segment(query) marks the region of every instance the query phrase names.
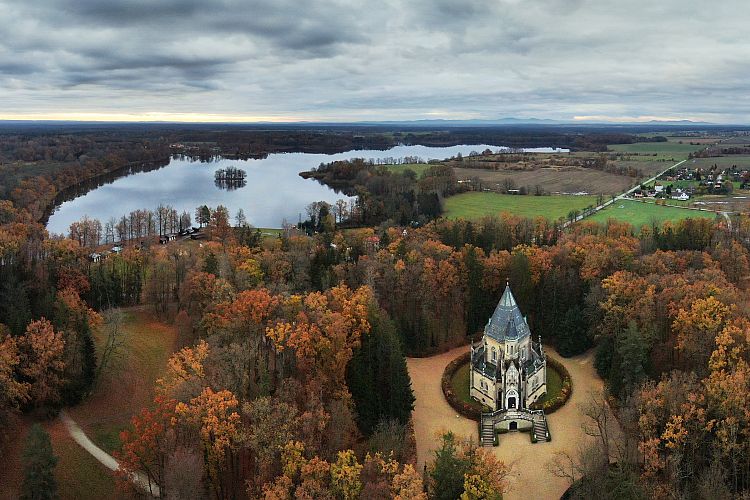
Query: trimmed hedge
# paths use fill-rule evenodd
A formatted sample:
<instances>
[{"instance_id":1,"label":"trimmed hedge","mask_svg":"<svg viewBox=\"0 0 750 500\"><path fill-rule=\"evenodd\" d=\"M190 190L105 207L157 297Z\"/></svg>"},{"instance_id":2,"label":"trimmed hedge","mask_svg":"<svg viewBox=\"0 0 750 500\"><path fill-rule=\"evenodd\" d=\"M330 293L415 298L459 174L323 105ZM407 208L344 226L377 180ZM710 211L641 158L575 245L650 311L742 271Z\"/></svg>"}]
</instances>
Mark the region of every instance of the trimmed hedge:
<instances>
[{"instance_id":1,"label":"trimmed hedge","mask_svg":"<svg viewBox=\"0 0 750 500\"><path fill-rule=\"evenodd\" d=\"M557 397L546 401L540 405L536 403L531 405L531 409L542 409L548 415L553 413L567 402L571 395L573 390L572 381L570 374L563 364L556 360L548 356L546 361L548 367L550 366L559 372L562 377L562 387L560 393Z\"/></svg>"},{"instance_id":2,"label":"trimmed hedge","mask_svg":"<svg viewBox=\"0 0 750 500\"><path fill-rule=\"evenodd\" d=\"M456 358L447 365L442 376L441 384L443 393L446 399L452 408L465 417L479 422L481 418L481 412L476 408L463 401L457 397L453 390L451 382L454 374L461 366L470 362L471 351L468 351Z\"/></svg>"}]
</instances>

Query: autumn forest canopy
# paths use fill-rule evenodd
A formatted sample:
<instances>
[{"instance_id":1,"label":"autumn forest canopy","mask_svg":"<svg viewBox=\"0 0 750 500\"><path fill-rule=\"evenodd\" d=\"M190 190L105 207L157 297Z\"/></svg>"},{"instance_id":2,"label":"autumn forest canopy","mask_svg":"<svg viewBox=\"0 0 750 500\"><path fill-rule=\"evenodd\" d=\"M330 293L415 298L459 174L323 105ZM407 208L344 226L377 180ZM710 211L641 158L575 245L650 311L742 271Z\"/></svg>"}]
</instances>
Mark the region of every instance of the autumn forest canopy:
<instances>
[{"instance_id":1,"label":"autumn forest canopy","mask_svg":"<svg viewBox=\"0 0 750 500\"><path fill-rule=\"evenodd\" d=\"M533 332L565 358L594 349L596 370L606 384L608 403L624 431L616 450L605 449L577 478L599 473L619 498L726 498L750 495L750 324L747 282L750 272L750 217L739 215L716 220L692 218L637 228L622 222L564 224L544 218L527 219L505 213L470 221L442 218L443 200L461 189L450 166L432 164L421 173L396 173L364 161L333 162L306 174L356 197L351 205L312 204L306 221L269 236L250 226L241 214L231 214L223 207L202 206L182 215L167 205L129 215L109 227L91 218L77 222L66 237L50 237L42 222L61 195L126 167L168 160L176 143L197 145L181 154L242 158L289 150L326 152L407 142L430 144L477 143L600 149L613 142L634 142L635 137L618 131L526 130L398 131L398 136L378 130L215 130L157 128L0 134L0 447L9 448L20 422L44 422L89 397L122 349L112 311L142 307L177 330L177 346L152 389L149 405L134 409L130 426L121 432L115 457L122 463L117 482L124 494L135 494L131 473L142 474L151 488L170 498L446 498L501 498L509 468L488 451L447 432L423 470L417 463L412 416L415 400L405 358L435 355L477 338L508 282ZM159 236L186 231L199 225L201 238L159 243ZM215 182L253 182L243 171L224 170ZM30 433L41 451L49 448L42 429ZM91 255L116 242L123 247L94 260ZM37 460L37 468L54 467L54 460Z\"/></svg>"}]
</instances>

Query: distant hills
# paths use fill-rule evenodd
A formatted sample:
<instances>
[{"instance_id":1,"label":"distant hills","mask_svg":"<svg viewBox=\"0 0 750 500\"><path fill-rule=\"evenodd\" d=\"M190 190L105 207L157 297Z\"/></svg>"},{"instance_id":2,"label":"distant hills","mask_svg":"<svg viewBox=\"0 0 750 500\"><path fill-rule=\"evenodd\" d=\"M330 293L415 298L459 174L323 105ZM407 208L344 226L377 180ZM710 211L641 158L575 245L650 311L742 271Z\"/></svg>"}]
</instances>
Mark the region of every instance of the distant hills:
<instances>
[{"instance_id":1,"label":"distant hills","mask_svg":"<svg viewBox=\"0 0 750 500\"><path fill-rule=\"evenodd\" d=\"M472 119L466 120L432 119L397 121L375 121L357 122L364 125L421 126L479 126L518 125L557 125L600 126L604 125L613 126L662 125L689 126L713 126L717 124L687 120L658 120L623 122L616 121L576 120L561 120L532 118L503 117L496 119Z\"/></svg>"}]
</instances>

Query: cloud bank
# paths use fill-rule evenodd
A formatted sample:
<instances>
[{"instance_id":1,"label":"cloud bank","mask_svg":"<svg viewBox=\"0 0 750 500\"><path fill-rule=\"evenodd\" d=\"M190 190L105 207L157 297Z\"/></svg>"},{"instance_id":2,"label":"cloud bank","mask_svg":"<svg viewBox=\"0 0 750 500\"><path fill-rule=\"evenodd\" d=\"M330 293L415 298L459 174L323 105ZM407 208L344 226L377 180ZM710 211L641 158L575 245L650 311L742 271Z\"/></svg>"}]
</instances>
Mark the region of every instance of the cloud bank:
<instances>
[{"instance_id":1,"label":"cloud bank","mask_svg":"<svg viewBox=\"0 0 750 500\"><path fill-rule=\"evenodd\" d=\"M349 121L436 118L493 118L515 116L567 119L590 116L621 117L652 116L750 124L750 43L745 35L750 6L746 0L711 2L692 0L423 0L374 2L357 0L0 0L0 117L103 117L172 119Z\"/></svg>"}]
</instances>

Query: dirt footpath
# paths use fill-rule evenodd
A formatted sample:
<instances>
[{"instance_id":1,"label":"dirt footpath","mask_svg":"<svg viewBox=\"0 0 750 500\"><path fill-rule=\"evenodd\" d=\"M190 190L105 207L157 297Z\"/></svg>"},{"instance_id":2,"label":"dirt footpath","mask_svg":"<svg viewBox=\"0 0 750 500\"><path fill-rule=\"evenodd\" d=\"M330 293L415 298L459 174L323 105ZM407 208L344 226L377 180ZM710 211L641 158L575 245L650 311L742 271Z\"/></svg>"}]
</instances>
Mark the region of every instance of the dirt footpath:
<instances>
[{"instance_id":1,"label":"dirt footpath","mask_svg":"<svg viewBox=\"0 0 750 500\"><path fill-rule=\"evenodd\" d=\"M584 418L581 414L579 405L587 401L591 391L601 392L603 385L593 366L594 351L566 360L547 347L546 353L562 363L570 372L573 385L573 393L566 405L547 418L553 441L532 444L527 433L509 433L500 436L500 445L492 449L500 459L513 466L511 482L511 491L504 496L505 500L524 499L558 499L568 487L567 481L549 474L546 467L557 451L567 451L575 456L582 442L591 438L583 433L580 425ZM435 448L437 442L436 435L443 429L478 440L478 427L476 422L458 415L445 400L441 388L441 376L447 364L470 348L465 346L430 358L408 358L408 367L416 400L414 414L418 463L421 471L424 463L432 458L431 450Z\"/></svg>"}]
</instances>

